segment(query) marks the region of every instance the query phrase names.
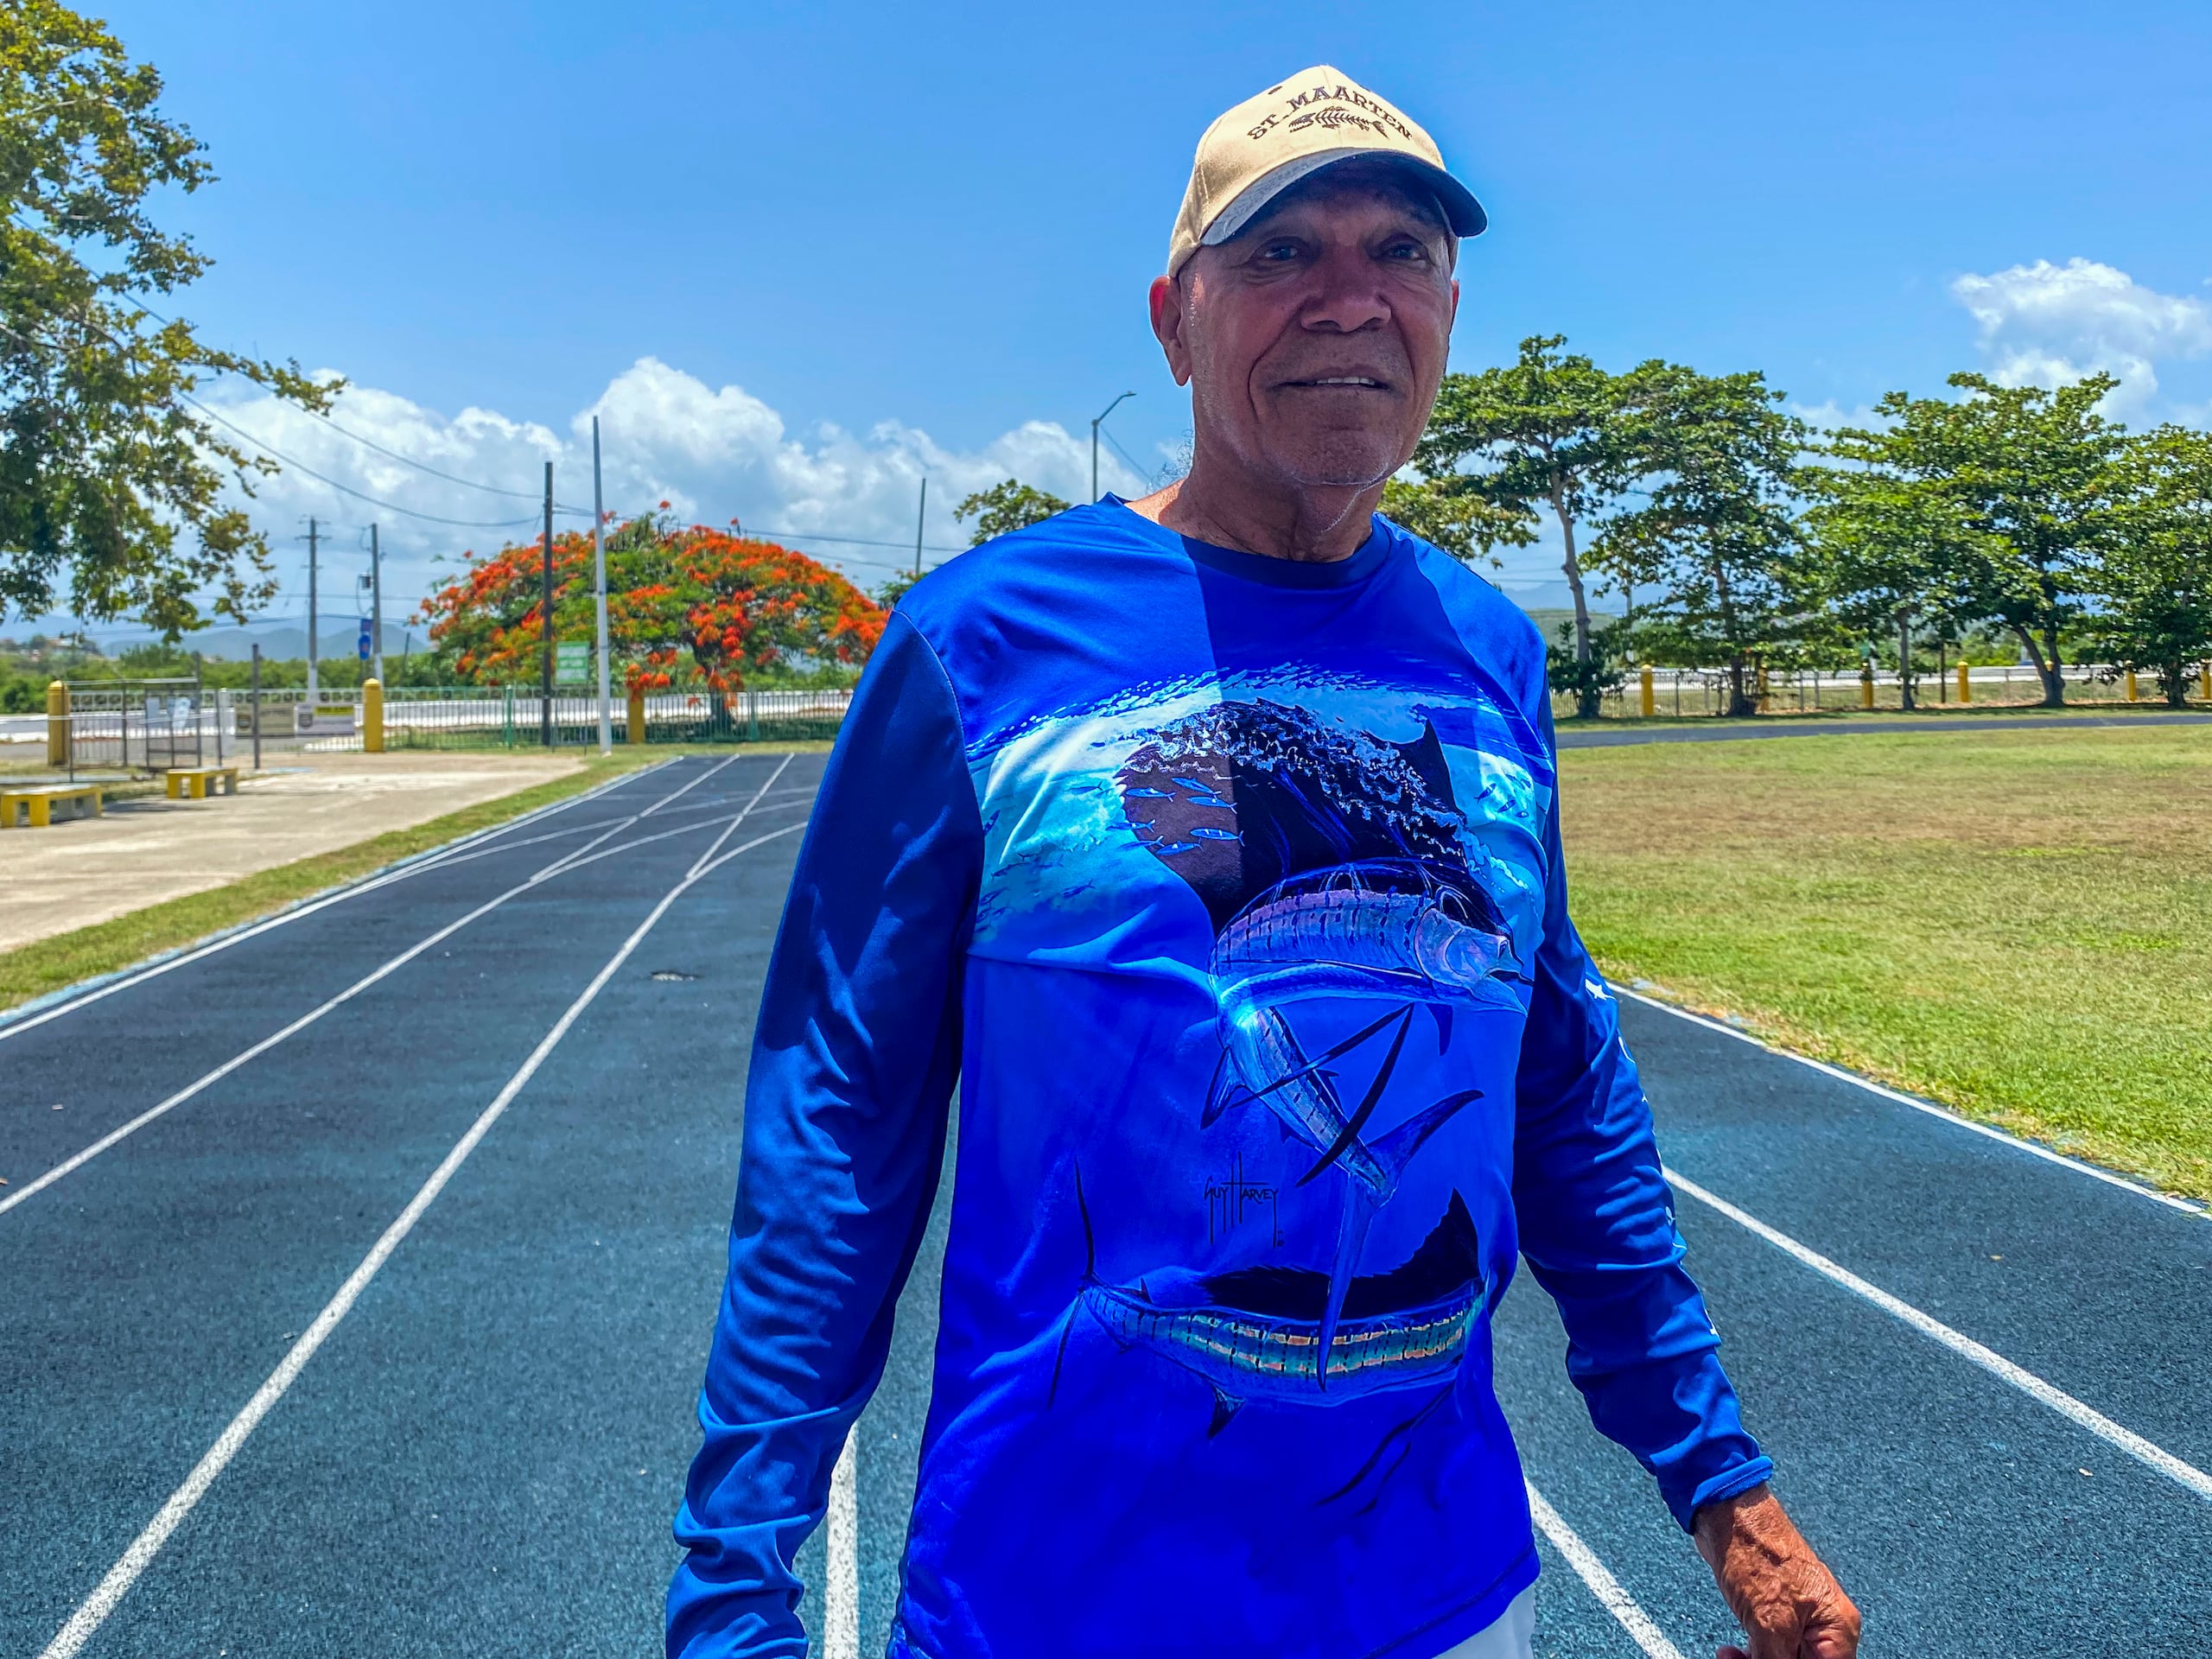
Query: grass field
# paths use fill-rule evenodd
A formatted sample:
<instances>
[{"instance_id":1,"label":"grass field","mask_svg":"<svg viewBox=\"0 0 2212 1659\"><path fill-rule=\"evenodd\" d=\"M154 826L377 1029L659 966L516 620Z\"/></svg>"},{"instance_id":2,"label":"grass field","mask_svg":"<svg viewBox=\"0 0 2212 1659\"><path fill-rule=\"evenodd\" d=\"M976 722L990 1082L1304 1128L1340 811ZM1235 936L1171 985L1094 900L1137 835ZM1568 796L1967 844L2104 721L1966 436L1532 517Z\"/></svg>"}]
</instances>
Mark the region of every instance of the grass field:
<instances>
[{"instance_id":1,"label":"grass field","mask_svg":"<svg viewBox=\"0 0 2212 1659\"><path fill-rule=\"evenodd\" d=\"M1827 741L1662 744L1562 753L1562 810L1578 923L1605 971L1624 983L1646 978L1688 1007L1738 1016L1752 1031L2180 1192L2212 1199L2212 729L2183 728L1886 736L1866 734Z\"/></svg>"}]
</instances>

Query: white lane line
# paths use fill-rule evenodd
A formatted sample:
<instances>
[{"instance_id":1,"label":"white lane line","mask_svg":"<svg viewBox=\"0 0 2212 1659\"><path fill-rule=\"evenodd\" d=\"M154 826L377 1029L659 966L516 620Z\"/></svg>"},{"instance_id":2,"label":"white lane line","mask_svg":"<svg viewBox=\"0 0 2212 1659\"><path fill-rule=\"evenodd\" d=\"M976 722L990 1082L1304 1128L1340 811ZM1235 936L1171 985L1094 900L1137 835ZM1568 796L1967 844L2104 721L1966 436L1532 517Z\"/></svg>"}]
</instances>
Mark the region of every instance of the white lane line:
<instances>
[{"instance_id":1,"label":"white lane line","mask_svg":"<svg viewBox=\"0 0 2212 1659\"><path fill-rule=\"evenodd\" d=\"M498 825L461 837L442 848L416 855L257 922L222 933L207 942L129 972L62 1002L12 1019L0 1018L0 1042L84 1007L345 901L438 867L449 855L593 800L652 772L658 772L674 762L660 762Z\"/></svg>"},{"instance_id":2,"label":"white lane line","mask_svg":"<svg viewBox=\"0 0 2212 1659\"><path fill-rule=\"evenodd\" d=\"M588 833L604 825L608 820L595 821L496 847L471 851L440 861L437 868L444 869L477 859ZM719 793L710 798L696 801L670 811L667 816L672 818L695 814L709 814L728 807L729 797ZM817 791L813 787L803 786L769 791L761 804L812 798ZM636 821L634 817L622 820L626 823Z\"/></svg>"},{"instance_id":3,"label":"white lane line","mask_svg":"<svg viewBox=\"0 0 2212 1659\"><path fill-rule=\"evenodd\" d=\"M741 757L731 756L665 798L652 803L642 810L617 820L601 820L494 846L473 847L465 840L429 855L388 879L415 875L431 869L444 870L475 860L579 835L609 826L621 829L660 811L671 802ZM711 812L727 804L727 798L719 796L673 810L671 817L694 812ZM779 791L768 798L814 792L801 789Z\"/></svg>"},{"instance_id":4,"label":"white lane line","mask_svg":"<svg viewBox=\"0 0 2212 1659\"><path fill-rule=\"evenodd\" d=\"M858 1659L858 1525L856 1496L856 1448L859 1430L856 1423L847 1437L831 1475L826 1522L826 1559L823 1644L824 1659Z\"/></svg>"},{"instance_id":5,"label":"white lane line","mask_svg":"<svg viewBox=\"0 0 2212 1659\"><path fill-rule=\"evenodd\" d=\"M593 852L601 842L652 812L651 809L613 824L588 842L401 952L329 999L22 1185L0 1197L0 1216L8 1212L226 1077L325 1017L477 919L546 881L605 857L673 836L711 827L711 820ZM729 830L742 821L754 803L749 802L730 822ZM707 774L732 762L726 760Z\"/></svg>"},{"instance_id":6,"label":"white lane line","mask_svg":"<svg viewBox=\"0 0 2212 1659\"><path fill-rule=\"evenodd\" d=\"M1649 1659L1685 1659L1683 1655L1582 1540L1532 1484L1524 1481L1531 1512L1536 1526L1573 1568L1595 1598L1634 1640Z\"/></svg>"},{"instance_id":7,"label":"white lane line","mask_svg":"<svg viewBox=\"0 0 2212 1659\"><path fill-rule=\"evenodd\" d=\"M290 1386L481 1141L573 1026L666 912L704 873L696 863L659 901L572 1003L448 1154L264 1382L42 1652L40 1659L72 1659L102 1625ZM731 856L791 832L788 829L763 836L734 850ZM717 852L738 826L734 820L709 850Z\"/></svg>"},{"instance_id":8,"label":"white lane line","mask_svg":"<svg viewBox=\"0 0 2212 1659\"><path fill-rule=\"evenodd\" d=\"M1662 1172L1672 1185L1724 1215L1806 1266L2005 1382L2203 1499L2212 1502L2212 1476L2177 1457L1988 1348L1853 1273L1669 1168Z\"/></svg>"},{"instance_id":9,"label":"white lane line","mask_svg":"<svg viewBox=\"0 0 2212 1659\"><path fill-rule=\"evenodd\" d=\"M1937 1103L1882 1085L1842 1068L1772 1045L1747 1032L1625 987L1609 984L1609 988L1624 996L1737 1040L1916 1111L2200 1219L2212 1218L2212 1210L2164 1193L2129 1179L1988 1124L1974 1121Z\"/></svg>"},{"instance_id":10,"label":"white lane line","mask_svg":"<svg viewBox=\"0 0 2212 1659\"><path fill-rule=\"evenodd\" d=\"M690 866L686 874L686 881L696 880L710 866L710 861L735 828L766 798L770 788L790 765L795 755L787 753L731 822L729 828Z\"/></svg>"}]
</instances>

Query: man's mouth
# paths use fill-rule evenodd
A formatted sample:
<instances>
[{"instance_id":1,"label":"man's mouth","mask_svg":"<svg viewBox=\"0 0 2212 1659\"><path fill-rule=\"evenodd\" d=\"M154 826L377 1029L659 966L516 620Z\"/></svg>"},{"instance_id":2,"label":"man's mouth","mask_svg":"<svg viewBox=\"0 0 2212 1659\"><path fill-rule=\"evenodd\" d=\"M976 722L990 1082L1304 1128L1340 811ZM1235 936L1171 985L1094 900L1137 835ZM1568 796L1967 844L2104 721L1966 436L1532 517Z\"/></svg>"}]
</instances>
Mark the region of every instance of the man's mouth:
<instances>
[{"instance_id":1,"label":"man's mouth","mask_svg":"<svg viewBox=\"0 0 2212 1659\"><path fill-rule=\"evenodd\" d=\"M1376 390L1389 390L1389 383L1379 378L1361 375L1338 375L1298 379L1286 384L1300 387L1348 387Z\"/></svg>"}]
</instances>

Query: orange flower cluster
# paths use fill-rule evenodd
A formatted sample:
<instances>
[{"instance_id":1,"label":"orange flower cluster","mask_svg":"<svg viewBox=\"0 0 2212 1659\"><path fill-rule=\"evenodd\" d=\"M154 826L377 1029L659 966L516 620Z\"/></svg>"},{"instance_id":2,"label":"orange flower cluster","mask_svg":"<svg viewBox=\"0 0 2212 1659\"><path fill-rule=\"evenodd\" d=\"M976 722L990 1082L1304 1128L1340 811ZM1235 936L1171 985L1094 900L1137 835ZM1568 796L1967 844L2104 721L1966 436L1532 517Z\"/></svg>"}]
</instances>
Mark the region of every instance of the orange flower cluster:
<instances>
[{"instance_id":1,"label":"orange flower cluster","mask_svg":"<svg viewBox=\"0 0 2212 1659\"><path fill-rule=\"evenodd\" d=\"M770 666L863 664L881 636L888 613L839 574L805 555L774 543L703 526L679 526L665 518L639 518L607 536L609 637L612 654L627 686L658 689L696 683L725 696ZM466 574L422 606L434 645L449 655L457 674L480 683L532 683L538 677L543 642L542 544L532 542L471 560ZM556 642L590 642L594 636L591 539L587 532L568 532L555 539L553 631Z\"/></svg>"}]
</instances>

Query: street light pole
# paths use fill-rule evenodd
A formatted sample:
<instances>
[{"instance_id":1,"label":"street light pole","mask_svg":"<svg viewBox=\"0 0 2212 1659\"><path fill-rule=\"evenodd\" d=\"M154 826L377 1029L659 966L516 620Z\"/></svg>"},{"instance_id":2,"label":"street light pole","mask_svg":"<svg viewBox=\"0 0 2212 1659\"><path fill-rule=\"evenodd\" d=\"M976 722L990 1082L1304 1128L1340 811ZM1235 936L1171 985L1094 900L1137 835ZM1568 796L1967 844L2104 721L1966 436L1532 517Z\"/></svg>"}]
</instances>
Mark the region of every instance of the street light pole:
<instances>
[{"instance_id":1,"label":"street light pole","mask_svg":"<svg viewBox=\"0 0 2212 1659\"><path fill-rule=\"evenodd\" d=\"M1123 391L1096 417L1091 421L1091 499L1094 503L1100 499L1098 482L1100 429L1103 420L1109 416L1121 402L1134 396L1134 391Z\"/></svg>"},{"instance_id":2,"label":"street light pole","mask_svg":"<svg viewBox=\"0 0 2212 1659\"><path fill-rule=\"evenodd\" d=\"M311 711L318 695L318 528L317 518L310 516L308 532L308 581L307 648L307 701Z\"/></svg>"},{"instance_id":3,"label":"street light pole","mask_svg":"<svg viewBox=\"0 0 2212 1659\"><path fill-rule=\"evenodd\" d=\"M372 671L381 684L385 673L381 649L381 575L378 526L373 522L370 527L372 562Z\"/></svg>"},{"instance_id":4,"label":"street light pole","mask_svg":"<svg viewBox=\"0 0 2212 1659\"><path fill-rule=\"evenodd\" d=\"M543 524L543 542L541 659L541 745L550 750L554 743L552 709L555 658L554 609L553 491L553 462L548 460L544 465Z\"/></svg>"},{"instance_id":5,"label":"street light pole","mask_svg":"<svg viewBox=\"0 0 2212 1659\"><path fill-rule=\"evenodd\" d=\"M610 676L607 583L602 530L604 519L599 422L597 416L593 416L594 539L598 710L598 738L601 755L611 754Z\"/></svg>"}]
</instances>

